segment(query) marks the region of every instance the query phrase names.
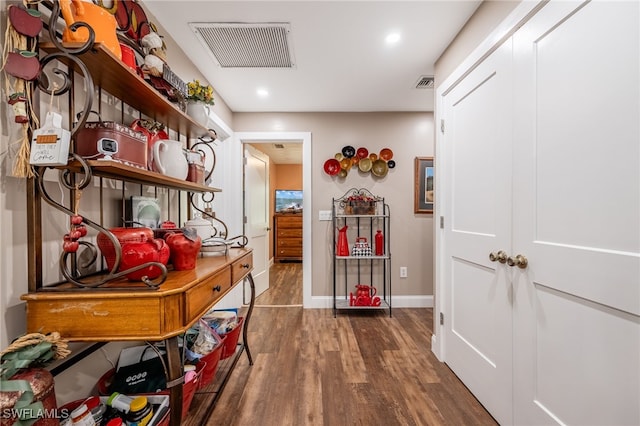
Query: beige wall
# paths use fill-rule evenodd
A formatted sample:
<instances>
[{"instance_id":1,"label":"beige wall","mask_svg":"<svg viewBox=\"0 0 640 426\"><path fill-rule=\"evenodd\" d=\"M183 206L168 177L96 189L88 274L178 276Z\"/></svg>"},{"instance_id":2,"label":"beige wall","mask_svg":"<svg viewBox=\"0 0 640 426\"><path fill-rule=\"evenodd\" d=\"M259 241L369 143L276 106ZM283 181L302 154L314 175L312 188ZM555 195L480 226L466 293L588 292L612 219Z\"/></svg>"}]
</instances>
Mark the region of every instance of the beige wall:
<instances>
[{"instance_id":1,"label":"beige wall","mask_svg":"<svg viewBox=\"0 0 640 426\"><path fill-rule=\"evenodd\" d=\"M520 2L520 0L485 0L479 7L436 62L435 65L435 85L439 86L471 52L497 27L499 23L511 13Z\"/></svg>"},{"instance_id":2,"label":"beige wall","mask_svg":"<svg viewBox=\"0 0 640 426\"><path fill-rule=\"evenodd\" d=\"M375 194L384 197L390 208L392 217L391 224L392 279L394 296L414 296L431 295L433 291L432 267L433 263L433 220L431 215L417 215L413 213L414 161L415 156L432 156L434 143L433 117L432 113L234 113L234 131L273 131L278 124L278 131L289 132L312 132L311 163L304 166L311 167L311 185L312 227L309 235L312 239L312 296L330 296L332 292L331 233L332 227L331 222L318 220L318 210L331 210L331 197L339 197L351 188L366 188ZM355 169L351 171L346 179L338 179L324 174L323 163L346 145L365 147L371 152L378 152L385 147L392 149L397 166L382 179L378 179L369 174L363 176ZM408 266L408 278L399 279L398 270L400 266Z\"/></svg>"}]
</instances>

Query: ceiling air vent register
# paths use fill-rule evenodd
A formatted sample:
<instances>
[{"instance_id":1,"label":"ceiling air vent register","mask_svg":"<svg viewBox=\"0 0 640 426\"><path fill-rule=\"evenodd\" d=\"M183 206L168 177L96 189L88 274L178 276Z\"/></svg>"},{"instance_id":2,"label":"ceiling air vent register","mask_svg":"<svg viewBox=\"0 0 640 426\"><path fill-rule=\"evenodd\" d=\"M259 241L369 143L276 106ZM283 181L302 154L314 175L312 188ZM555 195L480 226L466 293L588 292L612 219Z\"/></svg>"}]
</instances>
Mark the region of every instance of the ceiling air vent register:
<instances>
[{"instance_id":1,"label":"ceiling air vent register","mask_svg":"<svg viewBox=\"0 0 640 426\"><path fill-rule=\"evenodd\" d=\"M190 23L189 25L205 48L207 48L220 67L225 68L294 68L295 66L290 37L290 24L286 23Z\"/></svg>"},{"instance_id":2,"label":"ceiling air vent register","mask_svg":"<svg viewBox=\"0 0 640 426\"><path fill-rule=\"evenodd\" d=\"M434 80L433 76L421 76L418 80L415 86L416 89L432 89L434 86Z\"/></svg>"}]
</instances>

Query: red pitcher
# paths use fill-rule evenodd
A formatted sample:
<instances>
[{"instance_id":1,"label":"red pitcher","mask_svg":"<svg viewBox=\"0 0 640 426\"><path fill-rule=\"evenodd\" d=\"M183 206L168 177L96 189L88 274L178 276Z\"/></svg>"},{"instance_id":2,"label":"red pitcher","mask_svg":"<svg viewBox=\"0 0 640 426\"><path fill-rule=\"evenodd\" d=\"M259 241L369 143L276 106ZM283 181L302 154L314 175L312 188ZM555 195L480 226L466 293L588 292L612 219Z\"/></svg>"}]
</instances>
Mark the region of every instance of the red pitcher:
<instances>
[{"instance_id":1,"label":"red pitcher","mask_svg":"<svg viewBox=\"0 0 640 426\"><path fill-rule=\"evenodd\" d=\"M336 256L349 256L349 247L347 237L347 230L348 226L345 225L344 227L338 229L339 233L336 250Z\"/></svg>"}]
</instances>

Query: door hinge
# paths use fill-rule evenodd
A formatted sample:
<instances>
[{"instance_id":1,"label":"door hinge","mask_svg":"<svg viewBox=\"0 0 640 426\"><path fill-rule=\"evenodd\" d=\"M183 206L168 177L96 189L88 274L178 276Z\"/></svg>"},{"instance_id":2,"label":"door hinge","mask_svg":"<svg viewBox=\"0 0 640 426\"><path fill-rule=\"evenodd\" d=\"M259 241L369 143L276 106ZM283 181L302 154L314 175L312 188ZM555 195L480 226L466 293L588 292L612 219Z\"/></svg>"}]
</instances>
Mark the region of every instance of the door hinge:
<instances>
[{"instance_id":1,"label":"door hinge","mask_svg":"<svg viewBox=\"0 0 640 426\"><path fill-rule=\"evenodd\" d=\"M440 325L444 325L444 314L445 313L441 312L440 311L439 318Z\"/></svg>"},{"instance_id":2,"label":"door hinge","mask_svg":"<svg viewBox=\"0 0 640 426\"><path fill-rule=\"evenodd\" d=\"M248 163L248 161L247 157L243 157L243 164L245 167Z\"/></svg>"},{"instance_id":3,"label":"door hinge","mask_svg":"<svg viewBox=\"0 0 640 426\"><path fill-rule=\"evenodd\" d=\"M248 223L247 216L244 216L243 219L243 223L246 224Z\"/></svg>"},{"instance_id":4,"label":"door hinge","mask_svg":"<svg viewBox=\"0 0 640 426\"><path fill-rule=\"evenodd\" d=\"M445 123L444 119L441 119L441 133L443 133L444 135L445 129Z\"/></svg>"},{"instance_id":5,"label":"door hinge","mask_svg":"<svg viewBox=\"0 0 640 426\"><path fill-rule=\"evenodd\" d=\"M443 229L444 229L444 225L445 219L444 221L444 216L440 216L440 228Z\"/></svg>"}]
</instances>

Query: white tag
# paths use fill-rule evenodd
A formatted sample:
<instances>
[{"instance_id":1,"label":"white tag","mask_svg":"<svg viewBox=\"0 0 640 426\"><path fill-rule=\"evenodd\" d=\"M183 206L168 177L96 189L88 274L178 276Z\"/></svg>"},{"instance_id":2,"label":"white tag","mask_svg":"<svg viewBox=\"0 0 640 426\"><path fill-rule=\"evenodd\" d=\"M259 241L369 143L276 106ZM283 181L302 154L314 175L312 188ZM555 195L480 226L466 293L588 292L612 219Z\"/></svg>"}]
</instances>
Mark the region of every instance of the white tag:
<instances>
[{"instance_id":1,"label":"white tag","mask_svg":"<svg viewBox=\"0 0 640 426\"><path fill-rule=\"evenodd\" d=\"M69 156L70 132L61 127L62 117L59 113L48 112L44 124L41 128L34 130L31 145L30 164L42 166L62 166L67 165Z\"/></svg>"}]
</instances>

